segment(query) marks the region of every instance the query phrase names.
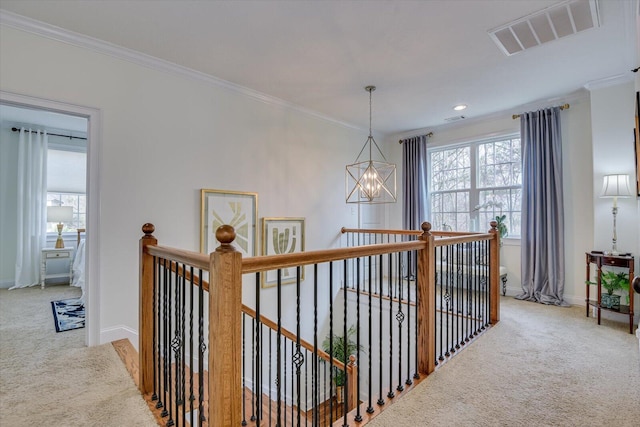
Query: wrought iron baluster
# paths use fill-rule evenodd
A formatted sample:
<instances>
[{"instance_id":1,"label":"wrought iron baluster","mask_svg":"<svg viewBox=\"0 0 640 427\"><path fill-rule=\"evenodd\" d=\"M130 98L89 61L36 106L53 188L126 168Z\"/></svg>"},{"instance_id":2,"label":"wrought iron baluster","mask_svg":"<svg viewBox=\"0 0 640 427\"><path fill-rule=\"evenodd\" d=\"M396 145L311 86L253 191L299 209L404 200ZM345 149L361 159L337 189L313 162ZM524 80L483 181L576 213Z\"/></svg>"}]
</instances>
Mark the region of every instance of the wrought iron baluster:
<instances>
[{"instance_id":1,"label":"wrought iron baluster","mask_svg":"<svg viewBox=\"0 0 640 427\"><path fill-rule=\"evenodd\" d=\"M455 305L456 321L455 350L456 351L460 349L460 336L461 312L460 308L461 294L463 286L464 274L464 270L462 270L460 275L457 277L456 286L456 294ZM464 263L463 262L464 253L463 249L463 245L457 245L456 263L459 265Z\"/></svg>"},{"instance_id":2,"label":"wrought iron baluster","mask_svg":"<svg viewBox=\"0 0 640 427\"><path fill-rule=\"evenodd\" d=\"M189 405L190 410L189 412L190 416L189 423L192 427L194 424L194 402L195 398L194 394L193 373L193 366L194 344L193 340L194 332L193 316L194 298L194 267L190 266L190 287L189 298L190 300L189 309L189 355L190 359L189 363L190 367L189 372Z\"/></svg>"},{"instance_id":3,"label":"wrought iron baluster","mask_svg":"<svg viewBox=\"0 0 640 427\"><path fill-rule=\"evenodd\" d=\"M261 273L257 271L255 278L256 317L256 324L255 329L256 333L255 340L257 343L255 353L255 368L256 376L254 379L254 397L256 404L257 410L253 412L251 420L256 422L259 426L262 419L262 352L261 299Z\"/></svg>"},{"instance_id":4,"label":"wrought iron baluster","mask_svg":"<svg viewBox=\"0 0 640 427\"><path fill-rule=\"evenodd\" d=\"M273 425L272 424L272 392L271 394L272 386L272 338L273 332L269 327L268 331L269 335L269 357L268 374L269 383L268 392L269 396L268 403L269 401L268 408L268 414L269 426Z\"/></svg>"},{"instance_id":5,"label":"wrought iron baluster","mask_svg":"<svg viewBox=\"0 0 640 427\"><path fill-rule=\"evenodd\" d=\"M369 291L368 294L368 406L366 410L367 413L372 414L374 411L372 404L373 393L372 390L372 324L372 297L371 286L373 278L372 275L373 266L372 261L373 258L370 255L368 258L369 263L368 274Z\"/></svg>"},{"instance_id":6,"label":"wrought iron baluster","mask_svg":"<svg viewBox=\"0 0 640 427\"><path fill-rule=\"evenodd\" d=\"M489 251L490 247L489 244L489 240L485 240L484 243L485 249L484 247L485 259L486 261L483 265L485 272L484 277L486 278L485 285L485 313L484 317L485 321L484 324L486 328L489 325L490 319L489 313L490 311L490 297L491 299L490 285L492 281L490 265L490 260Z\"/></svg>"},{"instance_id":7,"label":"wrought iron baluster","mask_svg":"<svg viewBox=\"0 0 640 427\"><path fill-rule=\"evenodd\" d=\"M423 303L419 299L418 291L419 283L422 279L422 276L419 276L417 267L418 261L418 252L416 252L416 268L415 297L415 315L414 313L415 320L415 325L414 329L415 333L415 344L414 367L414 371L413 378L417 380L419 377L418 362L419 358L418 349L418 341L419 321L418 317L419 305ZM430 267L429 274L436 274L435 263L435 259ZM434 319L435 321L435 314Z\"/></svg>"},{"instance_id":8,"label":"wrought iron baluster","mask_svg":"<svg viewBox=\"0 0 640 427\"><path fill-rule=\"evenodd\" d=\"M383 327L383 261L383 257L382 253L379 257L379 261L378 265L379 269L378 284L379 282L380 292L378 293L379 301L379 336L378 340L379 356L379 397L376 403L381 406L385 404L385 400L383 397Z\"/></svg>"},{"instance_id":9,"label":"wrought iron baluster","mask_svg":"<svg viewBox=\"0 0 640 427\"><path fill-rule=\"evenodd\" d=\"M443 350L444 346L443 339L444 327L443 316L444 306L443 302L444 292L444 285L446 274L444 262L443 257L446 253L444 248L440 246L439 250L440 254L440 268L439 272L440 286L440 311L439 309L440 317L440 321L438 329L436 333L440 336L439 349L439 354L438 359L435 363L435 365L438 365L438 361L444 361ZM437 317L437 311L436 314Z\"/></svg>"},{"instance_id":10,"label":"wrought iron baluster","mask_svg":"<svg viewBox=\"0 0 640 427\"><path fill-rule=\"evenodd\" d=\"M180 393L182 409L182 425L186 426L186 406L185 402L186 384L186 331L186 302L185 298L186 286L186 265L183 264L180 294L181 304L180 302L181 312L181 322L180 320L181 329L181 393Z\"/></svg>"},{"instance_id":11,"label":"wrought iron baluster","mask_svg":"<svg viewBox=\"0 0 640 427\"><path fill-rule=\"evenodd\" d=\"M344 302L343 307L343 326L344 352L344 360L343 360L345 372L344 397L342 405L343 407L343 426L347 427L348 425L347 417L348 409L349 383L347 365L349 357L347 349L348 349L348 309L347 311L348 303L347 304L348 298L347 288L343 286L343 298ZM346 280L348 267L347 260L344 260L343 266L344 272L344 279Z\"/></svg>"},{"instance_id":12,"label":"wrought iron baluster","mask_svg":"<svg viewBox=\"0 0 640 427\"><path fill-rule=\"evenodd\" d=\"M445 352L444 354L446 358L450 357L451 353L450 352L450 327L449 327L451 304L451 292L452 282L454 271L453 273L454 266L450 265L454 261L453 256L453 246L449 245L447 248L447 259L448 261L446 266L447 274L447 278L445 298L446 305L445 320Z\"/></svg>"},{"instance_id":13,"label":"wrought iron baluster","mask_svg":"<svg viewBox=\"0 0 640 427\"><path fill-rule=\"evenodd\" d=\"M163 258L164 264L163 303L163 348L162 352L163 360L163 396L165 404L161 413L161 417L166 417L170 414L167 408L171 406L170 396L167 400L168 388L170 389L170 383L168 383L168 364L170 360L170 356L168 350L168 335L169 327L167 326L168 322L168 292L167 288L169 279L168 280L169 275L167 267L167 260Z\"/></svg>"},{"instance_id":14,"label":"wrought iron baluster","mask_svg":"<svg viewBox=\"0 0 640 427\"><path fill-rule=\"evenodd\" d=\"M330 419L333 420L333 413L334 409L333 402L334 391L335 371L333 363L333 335L334 337L333 323L333 262L329 262L329 267L329 340L329 357L331 358L329 362L329 382L331 390L329 400L329 409Z\"/></svg>"},{"instance_id":15,"label":"wrought iron baluster","mask_svg":"<svg viewBox=\"0 0 640 427\"><path fill-rule=\"evenodd\" d=\"M393 285L392 282L393 274L392 257L391 252L388 256L389 280L388 278L389 300L389 384L389 390L386 396L391 399L396 396L393 390L393 313L393 300L392 289Z\"/></svg>"},{"instance_id":16,"label":"wrought iron baluster","mask_svg":"<svg viewBox=\"0 0 640 427\"><path fill-rule=\"evenodd\" d=\"M356 275L357 279L356 298L356 360L359 366L360 364L360 350L361 346L360 335L360 297L362 273L361 272L361 258L356 258ZM361 391L361 372L358 370L356 389L356 402L359 402ZM357 422L361 422L363 418L360 412L360 405L356 404L356 414L354 420ZM345 340L348 338L345 334ZM345 307L347 305L345 299ZM348 407L344 408L348 410Z\"/></svg>"},{"instance_id":17,"label":"wrought iron baluster","mask_svg":"<svg viewBox=\"0 0 640 427\"><path fill-rule=\"evenodd\" d=\"M412 385L413 382L411 378L411 279L407 277L407 374L405 382L406 385ZM417 256L410 256L417 253L414 251L408 251L408 270L409 274L413 274L414 283L416 280L416 275L410 272L418 272L413 268L415 267L413 263L417 258ZM417 312L417 303L413 310Z\"/></svg>"},{"instance_id":18,"label":"wrought iron baluster","mask_svg":"<svg viewBox=\"0 0 640 427\"><path fill-rule=\"evenodd\" d=\"M204 292L202 284L201 282L198 291L198 360L198 409L199 419L198 426L202 426L204 421L206 421L206 416L204 412L204 355L206 348L204 334ZM202 278L202 269L199 269L199 277Z\"/></svg>"},{"instance_id":19,"label":"wrought iron baluster","mask_svg":"<svg viewBox=\"0 0 640 427\"><path fill-rule=\"evenodd\" d=\"M159 383L158 385L159 377L158 370L160 365L159 352L159 318L158 320L159 312L159 288L160 266L157 257L153 255L153 266L154 264L153 273L153 331L152 358L154 366L153 367L153 384L152 401L157 401L158 397ZM157 403L156 404L156 408L158 408Z\"/></svg>"},{"instance_id":20,"label":"wrought iron baluster","mask_svg":"<svg viewBox=\"0 0 640 427\"><path fill-rule=\"evenodd\" d=\"M292 355L293 361L296 367L296 371L295 378L297 386L296 390L297 400L297 426L300 427L301 419L301 366L304 362L304 356L301 351L300 334L301 336L300 321L300 294L301 290L300 286L301 282L301 268L299 265L296 269L296 325L297 329L296 336L296 342L295 353ZM292 393L293 391L293 374L292 376Z\"/></svg>"},{"instance_id":21,"label":"wrought iron baluster","mask_svg":"<svg viewBox=\"0 0 640 427\"><path fill-rule=\"evenodd\" d=\"M281 325L282 317L282 282L281 278L282 274L282 270L278 268L277 273L277 325L276 346L277 344L276 353L276 371L277 413L277 424L282 425L282 345L282 323Z\"/></svg>"},{"instance_id":22,"label":"wrought iron baluster","mask_svg":"<svg viewBox=\"0 0 640 427\"><path fill-rule=\"evenodd\" d=\"M168 409L167 415L169 416L166 426L169 427L173 426L173 406L175 402L173 399L173 387L171 387L173 383L173 375L171 375L171 360L173 359L172 350L172 344L171 331L172 329L171 316L173 309L171 294L173 286L173 274L171 274L171 268L172 262L169 260L168 273L167 304L167 310L166 314L167 320L167 330L166 334L167 338L166 346L167 370L167 388L169 395L166 406L164 407Z\"/></svg>"},{"instance_id":23,"label":"wrought iron baluster","mask_svg":"<svg viewBox=\"0 0 640 427\"><path fill-rule=\"evenodd\" d=\"M242 324L242 360L242 368L241 366L242 374L242 420L241 424L245 426L247 425L246 416L246 399L244 398L245 394L246 382L246 372L245 365L246 355L245 346L246 336L245 332L246 326L246 313L243 312L241 324Z\"/></svg>"},{"instance_id":24,"label":"wrought iron baluster","mask_svg":"<svg viewBox=\"0 0 640 427\"><path fill-rule=\"evenodd\" d=\"M395 276L398 289L398 311L395 316L398 323L398 384L396 388L397 391L402 392L404 388L402 381L402 325L405 318L403 311L403 294L402 275L401 260L402 252L397 252L397 267ZM393 276L389 279L392 280Z\"/></svg>"},{"instance_id":25,"label":"wrought iron baluster","mask_svg":"<svg viewBox=\"0 0 640 427\"><path fill-rule=\"evenodd\" d=\"M252 382L253 390L251 398L251 413L250 420L255 422L256 415L255 401L254 397L256 392L256 384L257 380L256 375L256 359L255 361L257 338L256 340L257 335L252 337L251 342L252 346L251 353L251 362ZM257 331L257 326L256 326L258 322L256 318L252 318L252 326L251 331ZM247 391L247 390L243 382L243 396ZM243 370L245 366L245 359L243 355ZM246 399L243 398L243 406ZM242 417L245 417L244 413ZM244 334L244 327L243 332ZM243 344L244 346L244 339Z\"/></svg>"},{"instance_id":26,"label":"wrought iron baluster","mask_svg":"<svg viewBox=\"0 0 640 427\"><path fill-rule=\"evenodd\" d=\"M319 426L319 418L318 409L320 404L319 377L318 350L318 264L314 264L313 277L313 304L314 308L313 312L314 320L313 344L312 383L312 389L313 397L312 395L313 417L313 426Z\"/></svg>"}]
</instances>

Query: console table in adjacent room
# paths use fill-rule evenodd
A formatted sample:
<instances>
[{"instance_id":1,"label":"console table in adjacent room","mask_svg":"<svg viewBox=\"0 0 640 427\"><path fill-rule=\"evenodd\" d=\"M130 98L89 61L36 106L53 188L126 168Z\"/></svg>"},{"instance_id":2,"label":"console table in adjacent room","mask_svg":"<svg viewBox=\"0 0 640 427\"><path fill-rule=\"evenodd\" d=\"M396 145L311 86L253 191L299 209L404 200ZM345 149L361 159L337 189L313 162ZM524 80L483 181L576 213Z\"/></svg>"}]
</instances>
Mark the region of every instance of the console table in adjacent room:
<instances>
[{"instance_id":1,"label":"console table in adjacent room","mask_svg":"<svg viewBox=\"0 0 640 427\"><path fill-rule=\"evenodd\" d=\"M73 256L74 250L73 248L43 248L41 258L41 275L40 284L42 289L44 289L46 279L68 277L70 283L72 278L72 263L71 261ZM53 260L58 260L60 259L69 261L69 271L64 273L52 274L46 274L47 266L47 262Z\"/></svg>"},{"instance_id":2,"label":"console table in adjacent room","mask_svg":"<svg viewBox=\"0 0 640 427\"><path fill-rule=\"evenodd\" d=\"M605 254L602 252L593 251L586 253L586 316L589 317L589 307L593 305L597 310L598 325L600 325L601 319L601 310L628 315L629 321L629 332L633 334L634 302L634 296L631 284L634 278L634 257L631 255L617 255ZM604 266L627 268L629 275L629 305L620 304L620 309L611 309L601 306L602 283L601 281L602 267ZM590 299L590 266L591 264L595 264L597 268L596 277L596 288L597 300Z\"/></svg>"}]
</instances>

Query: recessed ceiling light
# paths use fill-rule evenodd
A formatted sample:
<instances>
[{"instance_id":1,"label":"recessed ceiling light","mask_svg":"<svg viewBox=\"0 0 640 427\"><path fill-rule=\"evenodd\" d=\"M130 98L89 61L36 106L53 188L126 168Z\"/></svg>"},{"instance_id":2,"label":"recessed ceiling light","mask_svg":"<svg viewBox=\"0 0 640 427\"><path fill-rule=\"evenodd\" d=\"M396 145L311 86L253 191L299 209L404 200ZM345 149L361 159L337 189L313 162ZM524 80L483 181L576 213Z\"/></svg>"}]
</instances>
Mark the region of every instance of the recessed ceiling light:
<instances>
[{"instance_id":1,"label":"recessed ceiling light","mask_svg":"<svg viewBox=\"0 0 640 427\"><path fill-rule=\"evenodd\" d=\"M452 108L456 111L460 111L463 110L467 108L467 105L463 104L460 104L455 106Z\"/></svg>"}]
</instances>

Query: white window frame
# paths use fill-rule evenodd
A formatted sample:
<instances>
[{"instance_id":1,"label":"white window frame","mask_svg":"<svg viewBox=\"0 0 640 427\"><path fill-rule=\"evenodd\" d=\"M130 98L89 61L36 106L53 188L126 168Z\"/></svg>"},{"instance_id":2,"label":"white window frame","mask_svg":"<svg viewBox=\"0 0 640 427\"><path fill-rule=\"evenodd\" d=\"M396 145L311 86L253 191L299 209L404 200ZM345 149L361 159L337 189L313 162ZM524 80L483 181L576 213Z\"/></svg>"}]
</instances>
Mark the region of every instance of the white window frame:
<instances>
[{"instance_id":1,"label":"white window frame","mask_svg":"<svg viewBox=\"0 0 640 427\"><path fill-rule=\"evenodd\" d=\"M479 224L480 210L473 209L480 205L480 193L484 191L501 191L499 190L519 191L522 196L522 184L496 187L478 187L479 175L479 147L484 144L501 141L508 139L520 139L520 132L512 132L460 143L439 146L428 148L427 152L428 188L428 194L427 207L428 217L434 221L434 230L443 229L442 225L435 222L432 210L431 201L434 194L439 194L463 192L468 192L469 196L469 201L468 203L469 211L457 211L469 215L469 230L457 230L460 231L479 231L481 232L489 230L489 224ZM436 191L432 191L432 176L433 172L432 161L432 153L440 151L444 151L462 148L469 147L470 173L470 178L469 187L459 189ZM490 211L493 213L489 216L497 215L501 213L506 214L508 218L514 213L519 214L521 219L521 210L515 209L516 207L521 208L521 199L517 201L517 206L509 206ZM509 230L508 239L520 239L520 234L514 230ZM520 165L520 181L522 181L522 170ZM510 218L507 223L510 224Z\"/></svg>"}]
</instances>

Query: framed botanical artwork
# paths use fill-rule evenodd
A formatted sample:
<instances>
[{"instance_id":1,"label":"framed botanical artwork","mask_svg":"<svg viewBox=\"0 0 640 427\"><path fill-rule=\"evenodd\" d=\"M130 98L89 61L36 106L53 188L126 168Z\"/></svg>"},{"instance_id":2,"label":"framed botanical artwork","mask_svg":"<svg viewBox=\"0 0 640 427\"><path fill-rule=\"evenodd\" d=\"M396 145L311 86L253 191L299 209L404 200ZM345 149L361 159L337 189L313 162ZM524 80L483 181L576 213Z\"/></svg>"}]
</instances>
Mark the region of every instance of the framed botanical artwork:
<instances>
[{"instance_id":1,"label":"framed botanical artwork","mask_svg":"<svg viewBox=\"0 0 640 427\"><path fill-rule=\"evenodd\" d=\"M305 222L304 218L262 218L262 255L270 255L303 252L305 245ZM281 279L282 284L296 283L296 267L282 268ZM262 275L262 287L271 287L277 285L277 270L271 270ZM300 280L304 280L304 268L302 268Z\"/></svg>"},{"instance_id":2,"label":"framed botanical artwork","mask_svg":"<svg viewBox=\"0 0 640 427\"><path fill-rule=\"evenodd\" d=\"M245 257L256 256L257 197L257 193L240 192L219 190L201 189L201 227L200 251L204 253L212 253L219 244L215 236L216 231L220 225L230 225L234 227L236 233L236 237L233 243L236 249Z\"/></svg>"}]
</instances>

